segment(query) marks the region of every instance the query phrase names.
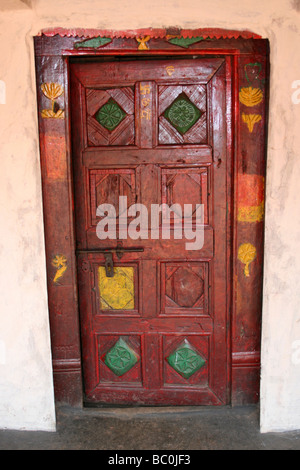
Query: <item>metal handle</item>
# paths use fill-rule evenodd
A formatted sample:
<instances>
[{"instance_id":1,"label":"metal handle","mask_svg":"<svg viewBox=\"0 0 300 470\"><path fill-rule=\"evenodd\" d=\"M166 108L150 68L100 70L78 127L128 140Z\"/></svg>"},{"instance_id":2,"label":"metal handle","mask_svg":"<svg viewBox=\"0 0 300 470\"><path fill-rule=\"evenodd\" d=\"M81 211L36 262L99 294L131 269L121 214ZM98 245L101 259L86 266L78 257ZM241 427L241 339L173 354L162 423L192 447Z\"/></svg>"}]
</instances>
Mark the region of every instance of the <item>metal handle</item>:
<instances>
[{"instance_id":1,"label":"metal handle","mask_svg":"<svg viewBox=\"0 0 300 470\"><path fill-rule=\"evenodd\" d=\"M114 275L114 270L113 257L112 252L108 252L104 254L105 258L105 266L106 276L109 277L113 277Z\"/></svg>"}]
</instances>

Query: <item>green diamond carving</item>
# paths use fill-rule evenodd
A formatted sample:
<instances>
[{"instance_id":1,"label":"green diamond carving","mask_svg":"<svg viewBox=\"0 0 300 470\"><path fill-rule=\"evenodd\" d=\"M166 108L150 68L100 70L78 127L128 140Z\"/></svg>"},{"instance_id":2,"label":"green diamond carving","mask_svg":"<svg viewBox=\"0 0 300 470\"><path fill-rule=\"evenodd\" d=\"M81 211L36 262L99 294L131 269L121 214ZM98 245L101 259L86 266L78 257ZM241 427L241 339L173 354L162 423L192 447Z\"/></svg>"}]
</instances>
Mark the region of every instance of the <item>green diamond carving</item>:
<instances>
[{"instance_id":1,"label":"green diamond carving","mask_svg":"<svg viewBox=\"0 0 300 470\"><path fill-rule=\"evenodd\" d=\"M164 113L164 117L182 134L185 134L198 120L203 114L187 97L183 92L182 94L178 96L174 102L168 107Z\"/></svg>"},{"instance_id":2,"label":"green diamond carving","mask_svg":"<svg viewBox=\"0 0 300 470\"><path fill-rule=\"evenodd\" d=\"M201 368L206 362L203 357L194 350L187 340L185 340L167 359L168 362L173 369L185 378L188 378Z\"/></svg>"},{"instance_id":3,"label":"green diamond carving","mask_svg":"<svg viewBox=\"0 0 300 470\"><path fill-rule=\"evenodd\" d=\"M126 114L116 102L111 98L110 98L107 103L102 106L97 112L94 117L101 125L110 131L112 131L119 125L121 121L125 118Z\"/></svg>"},{"instance_id":4,"label":"green diamond carving","mask_svg":"<svg viewBox=\"0 0 300 470\"><path fill-rule=\"evenodd\" d=\"M138 361L138 357L136 354L121 337L107 354L106 354L104 362L115 375L120 376L124 374L130 370Z\"/></svg>"}]
</instances>

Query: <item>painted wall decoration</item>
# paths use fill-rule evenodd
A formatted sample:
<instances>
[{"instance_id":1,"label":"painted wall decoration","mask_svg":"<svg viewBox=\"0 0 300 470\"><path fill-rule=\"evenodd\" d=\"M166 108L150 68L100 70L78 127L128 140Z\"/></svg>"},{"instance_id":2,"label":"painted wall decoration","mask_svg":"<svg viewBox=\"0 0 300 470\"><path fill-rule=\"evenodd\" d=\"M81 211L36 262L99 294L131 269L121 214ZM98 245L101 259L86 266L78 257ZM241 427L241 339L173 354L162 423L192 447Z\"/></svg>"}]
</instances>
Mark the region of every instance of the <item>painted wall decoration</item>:
<instances>
[{"instance_id":1,"label":"painted wall decoration","mask_svg":"<svg viewBox=\"0 0 300 470\"><path fill-rule=\"evenodd\" d=\"M247 278L248 277L250 276L250 272L249 267L250 263L255 259L256 255L256 248L250 243L245 243L241 245L240 246L238 250L238 259L245 265L244 270L244 274Z\"/></svg>"},{"instance_id":2,"label":"painted wall decoration","mask_svg":"<svg viewBox=\"0 0 300 470\"><path fill-rule=\"evenodd\" d=\"M168 75L171 76L172 76L175 71L175 67L172 65L167 65L169 66L165 66L167 67L165 68Z\"/></svg>"},{"instance_id":3,"label":"painted wall decoration","mask_svg":"<svg viewBox=\"0 0 300 470\"><path fill-rule=\"evenodd\" d=\"M263 93L260 87L262 83L259 77L262 70L262 64L259 62L250 62L244 66L245 77L249 85L248 87L241 87L239 94L239 99L242 104L248 108L252 108L260 104L263 100ZM249 132L252 133L254 129L255 124L259 123L262 119L261 114L257 113L248 113L242 112L242 118L243 122L247 125Z\"/></svg>"},{"instance_id":4,"label":"painted wall decoration","mask_svg":"<svg viewBox=\"0 0 300 470\"><path fill-rule=\"evenodd\" d=\"M252 88L252 86L247 87L241 88L239 95L240 102L244 104L244 105L248 107L252 107L257 105L261 102L263 98L263 94L261 90L258 88Z\"/></svg>"},{"instance_id":5,"label":"painted wall decoration","mask_svg":"<svg viewBox=\"0 0 300 470\"><path fill-rule=\"evenodd\" d=\"M108 44L112 42L112 40L111 38L101 37L95 37L97 38L86 39L88 40L80 41L75 43L74 46L75 49L84 48L92 48L97 49L100 47L106 46Z\"/></svg>"},{"instance_id":6,"label":"painted wall decoration","mask_svg":"<svg viewBox=\"0 0 300 470\"><path fill-rule=\"evenodd\" d=\"M238 204L237 221L242 222L253 223L262 222L264 217L264 177L259 175L243 174L239 174L238 179L239 183L238 186Z\"/></svg>"},{"instance_id":7,"label":"painted wall decoration","mask_svg":"<svg viewBox=\"0 0 300 470\"><path fill-rule=\"evenodd\" d=\"M243 121L247 124L248 128L251 133L253 132L254 126L255 124L261 121L262 117L261 115L257 114L248 114L242 113L242 117Z\"/></svg>"},{"instance_id":8,"label":"painted wall decoration","mask_svg":"<svg viewBox=\"0 0 300 470\"><path fill-rule=\"evenodd\" d=\"M57 268L53 282L56 283L61 279L67 269L67 260L65 256L61 254L59 254L54 257L52 261L52 265Z\"/></svg>"},{"instance_id":9,"label":"painted wall decoration","mask_svg":"<svg viewBox=\"0 0 300 470\"><path fill-rule=\"evenodd\" d=\"M63 88L61 84L55 83L44 83L40 86L43 93L51 102L51 109L43 109L41 113L43 118L47 118L64 119L64 110L59 108L56 101L63 93Z\"/></svg>"},{"instance_id":10,"label":"painted wall decoration","mask_svg":"<svg viewBox=\"0 0 300 470\"><path fill-rule=\"evenodd\" d=\"M191 37L173 36L171 35L167 37L168 42L169 42L174 45L181 46L179 47L187 48L191 45L204 40L205 39L201 36L197 37Z\"/></svg>"},{"instance_id":11,"label":"painted wall decoration","mask_svg":"<svg viewBox=\"0 0 300 470\"><path fill-rule=\"evenodd\" d=\"M138 50L148 50L150 49L148 43L147 45L148 41L152 38L150 36L147 36L143 37L136 37L137 42L139 43Z\"/></svg>"},{"instance_id":12,"label":"painted wall decoration","mask_svg":"<svg viewBox=\"0 0 300 470\"><path fill-rule=\"evenodd\" d=\"M245 77L249 85L248 87L242 87L239 93L239 99L242 104L249 108L257 106L263 101L263 92L261 88L263 82L260 78L260 74L262 70L262 64L258 62L249 63L244 66ZM262 119L261 114L257 113L248 113L242 112L242 118L243 122L247 125L249 132L252 133L254 129L255 124L259 123Z\"/></svg>"}]
</instances>

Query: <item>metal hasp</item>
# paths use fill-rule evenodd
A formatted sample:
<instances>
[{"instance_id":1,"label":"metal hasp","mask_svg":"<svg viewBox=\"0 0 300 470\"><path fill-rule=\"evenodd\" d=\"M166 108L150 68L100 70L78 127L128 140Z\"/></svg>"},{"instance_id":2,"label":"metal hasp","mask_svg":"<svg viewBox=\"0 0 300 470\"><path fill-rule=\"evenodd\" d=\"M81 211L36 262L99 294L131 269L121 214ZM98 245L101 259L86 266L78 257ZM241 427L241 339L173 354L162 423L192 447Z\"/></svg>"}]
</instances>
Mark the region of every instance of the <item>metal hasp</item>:
<instances>
[{"instance_id":1,"label":"metal hasp","mask_svg":"<svg viewBox=\"0 0 300 470\"><path fill-rule=\"evenodd\" d=\"M113 249L111 248L98 249L82 250L76 250L77 254L88 254L103 253L105 258L105 266L106 276L108 277L112 277L114 276L114 272L113 253L117 254L118 259L121 259L124 253L133 252L143 252L145 248L128 248L118 247Z\"/></svg>"},{"instance_id":2,"label":"metal hasp","mask_svg":"<svg viewBox=\"0 0 300 470\"><path fill-rule=\"evenodd\" d=\"M109 253L104 253L105 261L105 267L106 277L113 277L114 275L113 255L112 253L113 252L107 252Z\"/></svg>"}]
</instances>

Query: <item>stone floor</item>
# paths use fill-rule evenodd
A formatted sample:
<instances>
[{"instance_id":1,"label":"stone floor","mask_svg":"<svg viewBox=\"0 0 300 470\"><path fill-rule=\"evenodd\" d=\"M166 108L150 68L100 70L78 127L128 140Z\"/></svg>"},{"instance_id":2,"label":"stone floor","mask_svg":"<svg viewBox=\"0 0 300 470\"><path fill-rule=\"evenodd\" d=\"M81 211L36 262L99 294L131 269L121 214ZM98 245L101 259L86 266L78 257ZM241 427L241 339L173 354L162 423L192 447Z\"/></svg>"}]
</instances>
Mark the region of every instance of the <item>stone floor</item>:
<instances>
[{"instance_id":1,"label":"stone floor","mask_svg":"<svg viewBox=\"0 0 300 470\"><path fill-rule=\"evenodd\" d=\"M43 432L0 430L0 450L80 450L135 451L144 450L155 451L162 450L166 451L221 450L300 450L300 431L280 433L259 433L259 409L255 406L229 408L203 408L199 407L171 408L153 408L87 409L77 410L61 407L57 409L57 432ZM112 457L116 454L111 451Z\"/></svg>"}]
</instances>

